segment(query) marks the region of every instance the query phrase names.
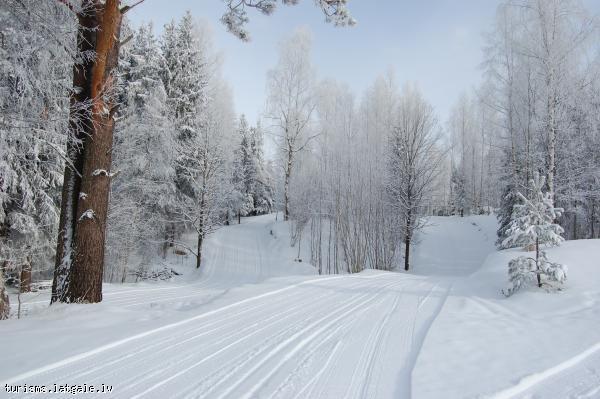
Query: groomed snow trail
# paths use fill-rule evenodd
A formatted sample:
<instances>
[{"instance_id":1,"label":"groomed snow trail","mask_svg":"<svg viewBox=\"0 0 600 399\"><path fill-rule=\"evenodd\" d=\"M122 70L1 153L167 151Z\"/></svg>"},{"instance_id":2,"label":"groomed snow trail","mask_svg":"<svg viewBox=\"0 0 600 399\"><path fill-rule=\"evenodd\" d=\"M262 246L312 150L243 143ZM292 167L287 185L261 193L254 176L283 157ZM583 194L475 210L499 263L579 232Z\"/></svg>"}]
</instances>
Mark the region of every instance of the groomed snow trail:
<instances>
[{"instance_id":1,"label":"groomed snow trail","mask_svg":"<svg viewBox=\"0 0 600 399\"><path fill-rule=\"evenodd\" d=\"M301 276L311 272L311 266L294 263L273 248L277 243L272 234L272 216L248 219L244 224L221 229L211 238L202 275L193 283L146 290L133 289L107 296L107 304L123 307L143 307L149 304L193 300L195 295L203 301L211 290L226 299L234 287L250 283L258 283L252 294L206 308L202 305L185 312L184 318L126 335L115 333L114 340L92 347L83 345L72 355L46 361L16 373L9 368L0 369L0 383L39 385L66 384L113 385L112 398L409 398L411 394L412 372L429 329L443 307L451 286L451 280L445 277L369 271L349 276ZM19 394L18 398L36 398L36 395Z\"/></svg>"},{"instance_id":2,"label":"groomed snow trail","mask_svg":"<svg viewBox=\"0 0 600 399\"><path fill-rule=\"evenodd\" d=\"M373 397L369 392L376 392L378 397L391 397L402 365L412 360L411 349L415 331L420 331L420 313L435 311L436 304L444 300L444 290L424 280L382 273L363 276L313 280L269 295L263 295L231 305L227 309L174 326L110 345L74 358L66 359L9 379L9 384L48 385L63 380L71 384L113 384L113 398L176 398L195 397L218 398L266 397Z\"/></svg>"}]
</instances>

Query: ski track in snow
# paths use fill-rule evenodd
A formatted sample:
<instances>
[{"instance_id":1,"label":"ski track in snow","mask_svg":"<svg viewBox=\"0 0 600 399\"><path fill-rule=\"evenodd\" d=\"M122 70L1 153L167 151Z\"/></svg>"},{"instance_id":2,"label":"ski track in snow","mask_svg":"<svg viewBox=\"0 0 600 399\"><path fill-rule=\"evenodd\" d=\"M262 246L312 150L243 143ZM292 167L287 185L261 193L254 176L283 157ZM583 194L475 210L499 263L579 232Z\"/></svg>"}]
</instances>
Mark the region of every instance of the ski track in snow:
<instances>
[{"instance_id":1,"label":"ski track in snow","mask_svg":"<svg viewBox=\"0 0 600 399\"><path fill-rule=\"evenodd\" d=\"M490 396L490 399L505 399L520 398L543 399L600 398L600 342L599 342L581 353L549 369L524 377L514 386Z\"/></svg>"},{"instance_id":2,"label":"ski track in snow","mask_svg":"<svg viewBox=\"0 0 600 399\"><path fill-rule=\"evenodd\" d=\"M367 275L310 277L260 293L175 322L125 337L8 378L1 384L51 384L59 380L73 384L113 384L112 398L252 398L256 397L299 398L367 398L382 392L390 394L389 387L406 382L406 378L399 378L398 371L404 364L413 362L416 355L409 349L415 331L426 331L428 319L435 317L435 307L425 306L429 301L440 302L438 284L427 277L375 272ZM132 308L198 300L203 303L227 289L226 278L231 275L241 276L240 283L256 283L273 276L287 277L260 239L268 232L269 224L259 220L219 231L213 236L201 278L193 283L159 287L122 289L106 292L105 303L111 306ZM35 394L20 394L19 398L35 398ZM388 351L391 346L398 346L402 351Z\"/></svg>"},{"instance_id":3,"label":"ski track in snow","mask_svg":"<svg viewBox=\"0 0 600 399\"><path fill-rule=\"evenodd\" d=\"M318 374L323 375L328 367L340 368L330 360L344 347L344 341L352 339L354 329L364 329L366 323L371 330L367 333L370 338L353 367L347 367L342 370L353 383L344 397L365 397L366 390L361 382L381 352L381 337L391 317L402 301L404 288L415 288L414 281L397 276L393 278L383 275L376 278L323 278L306 281L293 286L260 295L178 322L123 339L12 378L2 383L49 383L53 381L71 381L77 383L100 384L120 378L113 391L117 397L139 398L146 397L231 397L248 398L273 394L287 391L286 380L292 375L294 366L307 362L323 348L334 342L331 354ZM328 389L329 382L318 378L301 381L300 392ZM372 312L377 308L387 310L382 319L374 323L370 322ZM393 305L391 309L383 303L390 300ZM422 280L417 287L430 284ZM347 353L353 348L345 346ZM329 302L333 306L322 306Z\"/></svg>"}]
</instances>

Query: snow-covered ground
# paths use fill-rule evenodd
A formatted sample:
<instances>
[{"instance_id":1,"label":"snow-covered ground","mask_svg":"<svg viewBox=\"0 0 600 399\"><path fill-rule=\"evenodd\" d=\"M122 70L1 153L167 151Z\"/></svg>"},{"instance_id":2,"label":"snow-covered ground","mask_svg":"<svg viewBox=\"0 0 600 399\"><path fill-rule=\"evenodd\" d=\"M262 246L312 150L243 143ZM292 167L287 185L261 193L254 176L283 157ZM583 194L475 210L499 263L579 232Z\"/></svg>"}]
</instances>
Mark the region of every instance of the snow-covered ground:
<instances>
[{"instance_id":1,"label":"snow-covered ground","mask_svg":"<svg viewBox=\"0 0 600 399\"><path fill-rule=\"evenodd\" d=\"M569 264L569 279L562 292L545 293L532 289L506 299L499 293L506 279L506 264L516 251L494 251L496 221L489 216L431 218L413 253L414 270L408 273L365 272L348 276L317 276L311 264L294 262L298 250L290 248L287 227L270 216L244 219L242 224L222 228L207 240L203 269L195 271L192 258L168 260L185 273L170 282L105 286L105 299L102 304L46 307L47 294L27 294L23 307L27 318L0 322L0 397L39 397L32 394L6 394L5 385L112 385L112 393L95 396L123 398L240 398L263 397L290 398L416 398L529 397L538 398L600 397L600 240L570 242L548 251L550 258Z\"/></svg>"}]
</instances>

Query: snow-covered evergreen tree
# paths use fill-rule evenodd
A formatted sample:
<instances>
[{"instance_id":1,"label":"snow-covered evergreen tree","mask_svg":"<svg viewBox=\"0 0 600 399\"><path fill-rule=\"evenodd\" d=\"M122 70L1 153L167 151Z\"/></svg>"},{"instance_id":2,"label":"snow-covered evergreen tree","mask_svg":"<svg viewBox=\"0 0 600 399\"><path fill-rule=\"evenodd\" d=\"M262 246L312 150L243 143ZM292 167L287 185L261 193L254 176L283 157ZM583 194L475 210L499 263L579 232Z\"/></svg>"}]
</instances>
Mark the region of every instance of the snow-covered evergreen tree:
<instances>
[{"instance_id":1,"label":"snow-covered evergreen tree","mask_svg":"<svg viewBox=\"0 0 600 399\"><path fill-rule=\"evenodd\" d=\"M211 52L209 33L204 26L196 23L188 11L177 25L173 22L166 26L161 47L164 60L164 69L162 74L170 115L175 126L174 141L174 153L176 198L174 206L170 210L171 230L170 239L185 247L196 256L198 268L202 258L202 247L205 237L219 225L224 214L230 184L226 168L228 157L225 150L231 140L232 108L229 89L219 77L219 64ZM186 228L195 230L197 237L197 244L195 250L177 239Z\"/></svg>"},{"instance_id":2,"label":"snow-covered evergreen tree","mask_svg":"<svg viewBox=\"0 0 600 399\"><path fill-rule=\"evenodd\" d=\"M211 67L207 52L206 32L202 32L188 11L178 23L172 22L166 25L161 43L162 56L164 61L161 74L166 92L170 117L175 126L174 141L175 183L176 189L176 208L181 205L197 199L199 192L195 186L200 173L199 163L202 157L198 142L202 140L201 136L201 129L206 126L206 108L208 104L208 83ZM169 227L169 240L173 241L176 236L180 235L185 227L184 223L177 223L177 215L181 215L181 211L173 208L171 218L173 222Z\"/></svg>"},{"instance_id":3,"label":"snow-covered evergreen tree","mask_svg":"<svg viewBox=\"0 0 600 399\"><path fill-rule=\"evenodd\" d=\"M496 245L501 249L505 249L503 243L508 237L508 233L511 223L514 206L517 204L518 197L512 184L506 184L501 201L500 206L496 211L496 215L498 222L497 238Z\"/></svg>"},{"instance_id":4,"label":"snow-covered evergreen tree","mask_svg":"<svg viewBox=\"0 0 600 399\"><path fill-rule=\"evenodd\" d=\"M251 149L254 161L253 186L254 214L259 215L270 213L273 208L274 201L273 198L273 191L272 178L265 160L263 147L264 145L264 138L261 124L258 122L256 126L251 128Z\"/></svg>"},{"instance_id":5,"label":"snow-covered evergreen tree","mask_svg":"<svg viewBox=\"0 0 600 399\"><path fill-rule=\"evenodd\" d=\"M203 122L203 109L208 101L207 90L209 70L206 46L198 28L189 10L175 28L173 22L165 27L165 32L162 49L166 65L163 75L164 85L166 89L169 105L176 128L175 140L177 147L177 156L176 179L178 191L185 195L192 196L194 191L191 186L194 178L193 163L199 156L197 150L192 144L197 137Z\"/></svg>"},{"instance_id":6,"label":"snow-covered evergreen tree","mask_svg":"<svg viewBox=\"0 0 600 399\"><path fill-rule=\"evenodd\" d=\"M245 118L242 114L238 127L239 143L234 153L232 181L233 189L231 200L231 212L239 216L251 216L269 213L273 206L273 198L270 177L263 157L263 141L262 130L259 123L256 127L249 127Z\"/></svg>"},{"instance_id":7,"label":"snow-covered evergreen tree","mask_svg":"<svg viewBox=\"0 0 600 399\"><path fill-rule=\"evenodd\" d=\"M108 268L105 278L110 281L124 281L128 272L128 260L135 251L140 251L142 264L152 252L151 248L164 238L167 218L167 211L174 203L173 125L169 117L166 95L160 75L160 62L158 44L153 34L151 25L142 25L136 32L130 49L122 53L123 80L122 84L125 95L121 109L120 122L116 130L113 158L113 168L118 174L113 178L111 188L111 203L109 211L107 244Z\"/></svg>"},{"instance_id":8,"label":"snow-covered evergreen tree","mask_svg":"<svg viewBox=\"0 0 600 399\"><path fill-rule=\"evenodd\" d=\"M451 190L452 195L450 199L452 209L452 213L457 215L464 216L465 213L469 214L469 198L468 193L466 187L466 180L464 176L459 169L453 168L451 176Z\"/></svg>"},{"instance_id":9,"label":"snow-covered evergreen tree","mask_svg":"<svg viewBox=\"0 0 600 399\"><path fill-rule=\"evenodd\" d=\"M510 224L507 233L508 237L503 241L502 245L507 248L514 246L522 246L529 250L535 250L535 258L522 256L512 260L509 264L509 276L510 286L504 291L507 296L512 294L522 287L532 283L537 280L537 285L542 288L542 276L546 277L548 281L563 283L568 275L566 266L548 261L544 251L540 249L541 245L557 246L564 240L562 236L563 230L555 221L563 212L562 208L555 208L552 197L552 193L548 191L544 192L545 178L536 173L530 182L531 194L530 199L518 192L516 194L521 203L515 204Z\"/></svg>"},{"instance_id":10,"label":"snow-covered evergreen tree","mask_svg":"<svg viewBox=\"0 0 600 399\"><path fill-rule=\"evenodd\" d=\"M58 208L64 163L62 149L66 141L67 121L69 109L69 88L72 73L69 60L73 44L69 44L68 36L73 28L72 20L62 6L49 2L35 2L29 0L21 2L1 2L0 9L1 42L0 51L0 265L4 270L16 274L23 272L30 277L31 272L43 272L48 277L55 247L58 222ZM64 31L64 36L49 37L43 32L51 26ZM27 13L29 7L36 7L36 13Z\"/></svg>"},{"instance_id":11,"label":"snow-covered evergreen tree","mask_svg":"<svg viewBox=\"0 0 600 399\"><path fill-rule=\"evenodd\" d=\"M250 129L247 121L244 115L241 115L237 131L239 138L239 144L234 153L234 157L232 169L232 184L233 188L232 201L232 212L238 217L251 215L254 211L254 199L252 194L253 176L255 170L254 166L254 162L252 158L251 135Z\"/></svg>"}]
</instances>

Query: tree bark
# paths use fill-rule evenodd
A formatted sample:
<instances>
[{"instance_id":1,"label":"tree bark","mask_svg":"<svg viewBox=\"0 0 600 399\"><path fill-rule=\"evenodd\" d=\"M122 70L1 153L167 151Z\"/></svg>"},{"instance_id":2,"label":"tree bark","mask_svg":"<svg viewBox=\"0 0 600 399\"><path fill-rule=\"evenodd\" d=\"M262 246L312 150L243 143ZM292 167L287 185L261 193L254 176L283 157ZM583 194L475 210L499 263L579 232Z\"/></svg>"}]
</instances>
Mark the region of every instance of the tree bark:
<instances>
[{"instance_id":1,"label":"tree bark","mask_svg":"<svg viewBox=\"0 0 600 399\"><path fill-rule=\"evenodd\" d=\"M202 248L203 242L203 233L201 232L199 233L198 234L197 247L197 251L196 268L199 269L201 265Z\"/></svg>"},{"instance_id":2,"label":"tree bark","mask_svg":"<svg viewBox=\"0 0 600 399\"><path fill-rule=\"evenodd\" d=\"M26 293L31 291L32 271L31 263L29 259L27 259L27 262L21 266L19 289L20 293Z\"/></svg>"},{"instance_id":3,"label":"tree bark","mask_svg":"<svg viewBox=\"0 0 600 399\"><path fill-rule=\"evenodd\" d=\"M405 237L405 266L404 264L405 271L408 271L409 269L409 265L410 245L410 238L409 234L406 234Z\"/></svg>"},{"instance_id":4,"label":"tree bark","mask_svg":"<svg viewBox=\"0 0 600 399\"><path fill-rule=\"evenodd\" d=\"M84 143L80 149L81 142L74 142L74 170L67 166L61 208L61 222L57 248L57 256L52 301L99 303L102 299L102 278L104 266L105 231L109 196L111 159L116 101L114 90L115 80L113 73L118 63L119 39L122 16L119 6L119 0L85 0L79 17L78 50L95 51L94 61L75 68L74 83L75 95L71 98L77 105L90 104L83 116L71 114L70 126L74 131L74 136Z\"/></svg>"},{"instance_id":5,"label":"tree bark","mask_svg":"<svg viewBox=\"0 0 600 399\"><path fill-rule=\"evenodd\" d=\"M536 251L536 263L537 275L538 287L541 288L542 286L541 280L541 276L539 264L539 238L536 238L536 245L535 243Z\"/></svg>"},{"instance_id":6,"label":"tree bark","mask_svg":"<svg viewBox=\"0 0 600 399\"><path fill-rule=\"evenodd\" d=\"M91 131L87 106L90 96L90 86L88 82L94 62L92 59L84 57L81 63L75 63L73 69L73 87L78 89L73 91L70 102L69 138L67 144L67 153L68 161L65 167L62 191L61 206L53 282L52 288L51 303L67 301L69 293L69 285L73 246L73 241L75 236L77 215L77 204L80 193L84 154L82 148L85 138ZM96 14L90 11L78 15L79 28L77 38L77 50L80 55L95 51L97 21ZM85 0L81 6L86 10L92 7L92 0Z\"/></svg>"},{"instance_id":7,"label":"tree bark","mask_svg":"<svg viewBox=\"0 0 600 399\"><path fill-rule=\"evenodd\" d=\"M293 148L290 146L288 146L288 157L285 170L284 193L284 221L289 221L289 187L292 167L293 155Z\"/></svg>"},{"instance_id":8,"label":"tree bark","mask_svg":"<svg viewBox=\"0 0 600 399\"><path fill-rule=\"evenodd\" d=\"M0 270L0 320L7 319L9 315L10 308L9 303L9 298L7 293L6 292L4 282L4 278Z\"/></svg>"},{"instance_id":9,"label":"tree bark","mask_svg":"<svg viewBox=\"0 0 600 399\"><path fill-rule=\"evenodd\" d=\"M409 265L410 247L411 239L412 219L411 211L410 209L408 210L406 227L405 240L405 271L409 271Z\"/></svg>"}]
</instances>

